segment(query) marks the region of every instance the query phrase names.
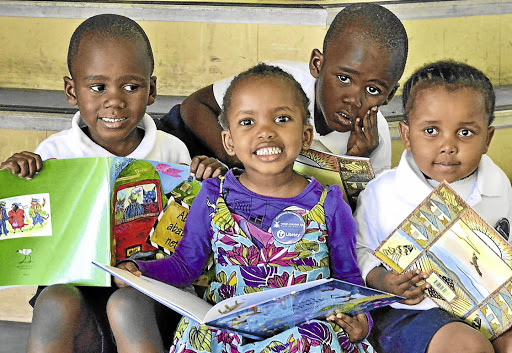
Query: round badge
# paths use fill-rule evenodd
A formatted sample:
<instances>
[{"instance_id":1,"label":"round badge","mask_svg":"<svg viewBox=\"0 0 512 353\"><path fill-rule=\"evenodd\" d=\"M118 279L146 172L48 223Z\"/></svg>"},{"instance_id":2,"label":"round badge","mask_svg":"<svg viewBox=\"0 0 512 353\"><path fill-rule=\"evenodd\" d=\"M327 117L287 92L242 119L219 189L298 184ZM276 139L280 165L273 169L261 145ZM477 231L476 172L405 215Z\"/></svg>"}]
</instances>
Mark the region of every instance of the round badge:
<instances>
[{"instance_id":1,"label":"round badge","mask_svg":"<svg viewBox=\"0 0 512 353\"><path fill-rule=\"evenodd\" d=\"M285 244L292 244L297 242L304 236L305 230L305 223L302 217L299 213L290 210L286 210L279 213L275 218L272 223L271 230L273 237L279 242Z\"/></svg>"}]
</instances>

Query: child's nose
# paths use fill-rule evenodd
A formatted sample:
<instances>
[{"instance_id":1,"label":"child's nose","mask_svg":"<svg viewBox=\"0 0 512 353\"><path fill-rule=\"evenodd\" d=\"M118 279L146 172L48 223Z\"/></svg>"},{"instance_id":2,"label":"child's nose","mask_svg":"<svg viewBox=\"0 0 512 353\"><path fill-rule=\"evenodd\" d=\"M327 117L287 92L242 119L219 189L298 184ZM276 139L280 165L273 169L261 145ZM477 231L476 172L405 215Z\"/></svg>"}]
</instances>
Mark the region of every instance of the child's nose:
<instances>
[{"instance_id":1,"label":"child's nose","mask_svg":"<svg viewBox=\"0 0 512 353\"><path fill-rule=\"evenodd\" d=\"M363 97L363 93L359 92L361 91L355 87L348 89L346 93L342 99L344 103L350 104L356 106L357 108L361 108L362 107Z\"/></svg>"},{"instance_id":2,"label":"child's nose","mask_svg":"<svg viewBox=\"0 0 512 353\"><path fill-rule=\"evenodd\" d=\"M115 108L122 109L126 107L126 103L124 99L122 98L121 94L115 91L113 91L106 95L104 103L104 107L107 108Z\"/></svg>"},{"instance_id":3,"label":"child's nose","mask_svg":"<svg viewBox=\"0 0 512 353\"><path fill-rule=\"evenodd\" d=\"M456 139L448 137L444 139L443 139L441 147L441 153L454 154L458 152L457 144L456 143Z\"/></svg>"},{"instance_id":4,"label":"child's nose","mask_svg":"<svg viewBox=\"0 0 512 353\"><path fill-rule=\"evenodd\" d=\"M258 138L263 139L270 139L274 138L276 134L275 130L272 125L273 124L265 123L260 123L257 132Z\"/></svg>"}]
</instances>

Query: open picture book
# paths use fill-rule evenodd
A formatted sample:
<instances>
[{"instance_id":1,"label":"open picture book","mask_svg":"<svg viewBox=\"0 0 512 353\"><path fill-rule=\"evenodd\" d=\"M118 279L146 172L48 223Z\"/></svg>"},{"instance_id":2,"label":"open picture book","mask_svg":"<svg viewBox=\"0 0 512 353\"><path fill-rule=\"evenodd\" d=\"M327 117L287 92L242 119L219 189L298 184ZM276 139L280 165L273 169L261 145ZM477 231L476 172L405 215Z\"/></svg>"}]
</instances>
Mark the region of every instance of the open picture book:
<instances>
[{"instance_id":1,"label":"open picture book","mask_svg":"<svg viewBox=\"0 0 512 353\"><path fill-rule=\"evenodd\" d=\"M239 333L244 336L256 339L270 337L293 326L314 318L324 318L334 313L342 312L352 315L378 308L405 299L398 296L335 279L323 279L296 285L247 294L226 299L214 306L193 294L153 279L143 276L138 277L124 270L94 262L95 265L166 306L187 317L199 323Z\"/></svg>"},{"instance_id":2,"label":"open picture book","mask_svg":"<svg viewBox=\"0 0 512 353\"><path fill-rule=\"evenodd\" d=\"M344 156L334 154L313 149L309 149L300 153L294 164L294 170L302 175L313 177L323 185L339 185L342 189L345 201L349 204L354 212L357 202L357 198L361 191L366 187L367 183L375 177L369 158L364 157Z\"/></svg>"},{"instance_id":3,"label":"open picture book","mask_svg":"<svg viewBox=\"0 0 512 353\"><path fill-rule=\"evenodd\" d=\"M399 273L419 269L430 275L426 280L432 286L426 292L430 298L442 308L461 318L480 331L489 339L495 338L512 326L512 246L490 225L483 220L447 183L443 181L432 192L391 234L375 251L375 255L385 264Z\"/></svg>"},{"instance_id":4,"label":"open picture book","mask_svg":"<svg viewBox=\"0 0 512 353\"><path fill-rule=\"evenodd\" d=\"M56 159L44 161L42 171L29 181L6 170L0 170L0 220L0 265L1 269L0 286L11 285L48 285L56 283L71 283L79 285L110 286L110 276L90 264L93 260L103 263L109 263L135 256L154 256L175 239L175 235L182 235L182 224L177 224L176 217L184 222L189 210L184 206L194 198L200 187L200 183L189 178L190 172L189 167L183 165L118 157L99 157L95 158ZM167 229L152 241L150 235L157 220L162 218L167 209L174 210L174 204L179 204L181 212L159 223ZM165 226L165 221L172 222L173 227Z\"/></svg>"}]
</instances>

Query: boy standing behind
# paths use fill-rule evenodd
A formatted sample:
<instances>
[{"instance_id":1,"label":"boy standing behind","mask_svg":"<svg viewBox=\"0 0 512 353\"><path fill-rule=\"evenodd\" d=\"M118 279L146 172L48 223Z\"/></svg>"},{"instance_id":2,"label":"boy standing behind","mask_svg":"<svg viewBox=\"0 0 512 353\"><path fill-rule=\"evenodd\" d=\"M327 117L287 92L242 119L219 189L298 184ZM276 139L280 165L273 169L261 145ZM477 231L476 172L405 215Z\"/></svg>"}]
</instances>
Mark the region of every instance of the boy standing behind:
<instances>
[{"instance_id":1,"label":"boy standing behind","mask_svg":"<svg viewBox=\"0 0 512 353\"><path fill-rule=\"evenodd\" d=\"M407 35L403 25L397 17L383 6L367 3L350 5L338 13L329 28L324 40L323 51L313 49L309 64L294 62L280 62L268 63L279 67L291 74L301 85L310 100L309 113L314 119L314 143L312 147L337 154L344 154L369 157L376 173L389 168L391 164L391 142L387 123L382 114L378 111L378 107L388 103L395 93L406 62L408 47ZM180 108L183 121L191 134L182 138L190 149L198 148L194 144L201 143L219 159L230 165L237 165L238 161L227 155L221 143L221 128L217 121L217 117L220 113L223 96L232 79L231 78L200 89L185 99ZM180 126L179 110L175 107L162 121Z\"/></svg>"},{"instance_id":2,"label":"boy standing behind","mask_svg":"<svg viewBox=\"0 0 512 353\"><path fill-rule=\"evenodd\" d=\"M154 121L145 113L147 105L154 103L156 96L156 78L153 74L154 60L150 43L143 29L134 21L123 16L106 14L91 17L82 23L72 35L68 53L68 67L71 77L64 77L64 88L69 104L78 105L79 110L73 118L72 128L50 136L37 147L35 153L23 152L15 154L0 165L1 169L8 169L22 177L33 177L42 167L42 159L113 156L158 160L165 162L190 164L190 157L186 146L177 138L157 130ZM106 315L106 303L115 288L77 287L68 284L57 284L44 288L40 286L36 295L31 301L34 311L27 352L102 352L115 351ZM157 316L148 314L156 311L157 303L142 294L134 297L132 315L137 318L130 327L146 336L143 329L159 331L156 325ZM198 178L220 175L223 167L212 158L200 157L193 162L191 170L199 173Z\"/></svg>"}]
</instances>

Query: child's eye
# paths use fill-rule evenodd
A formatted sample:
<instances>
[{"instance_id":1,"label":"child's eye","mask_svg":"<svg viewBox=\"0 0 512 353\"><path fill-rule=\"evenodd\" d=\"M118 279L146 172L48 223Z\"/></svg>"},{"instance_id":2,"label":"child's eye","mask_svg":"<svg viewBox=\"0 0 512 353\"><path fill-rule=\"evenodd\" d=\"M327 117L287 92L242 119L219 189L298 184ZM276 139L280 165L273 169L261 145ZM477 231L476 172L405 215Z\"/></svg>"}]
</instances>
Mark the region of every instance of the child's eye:
<instances>
[{"instance_id":1,"label":"child's eye","mask_svg":"<svg viewBox=\"0 0 512 353\"><path fill-rule=\"evenodd\" d=\"M424 129L424 131L427 135L434 136L438 134L438 132L436 128L430 127L428 127Z\"/></svg>"},{"instance_id":2,"label":"child's eye","mask_svg":"<svg viewBox=\"0 0 512 353\"><path fill-rule=\"evenodd\" d=\"M101 92L105 90L105 85L103 84L94 84L96 85L91 85L90 87L92 91L97 92Z\"/></svg>"},{"instance_id":3,"label":"child's eye","mask_svg":"<svg viewBox=\"0 0 512 353\"><path fill-rule=\"evenodd\" d=\"M474 132L470 130L466 129L461 129L458 133L459 136L465 137L469 137L475 134L474 133Z\"/></svg>"},{"instance_id":4,"label":"child's eye","mask_svg":"<svg viewBox=\"0 0 512 353\"><path fill-rule=\"evenodd\" d=\"M275 122L278 123L283 123L289 121L291 118L288 116L286 116L282 115L284 116L279 116L274 119Z\"/></svg>"},{"instance_id":5,"label":"child's eye","mask_svg":"<svg viewBox=\"0 0 512 353\"><path fill-rule=\"evenodd\" d=\"M366 89L367 92L371 95L376 96L374 95L378 95L382 92L379 89L373 86L368 86Z\"/></svg>"},{"instance_id":6,"label":"child's eye","mask_svg":"<svg viewBox=\"0 0 512 353\"><path fill-rule=\"evenodd\" d=\"M340 81L341 82L345 84L349 84L351 82L349 77L348 77L344 75L337 75L337 76Z\"/></svg>"},{"instance_id":7,"label":"child's eye","mask_svg":"<svg viewBox=\"0 0 512 353\"><path fill-rule=\"evenodd\" d=\"M130 92L137 90L139 87L139 85L132 84L128 84L123 86L123 89Z\"/></svg>"},{"instance_id":8,"label":"child's eye","mask_svg":"<svg viewBox=\"0 0 512 353\"><path fill-rule=\"evenodd\" d=\"M242 126L249 126L254 124L253 120L251 119L243 119L239 121L239 124Z\"/></svg>"}]
</instances>

